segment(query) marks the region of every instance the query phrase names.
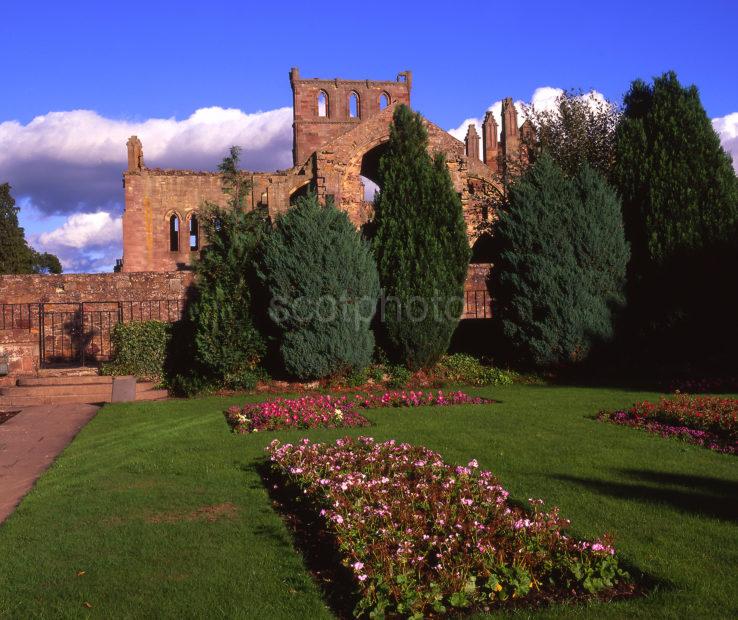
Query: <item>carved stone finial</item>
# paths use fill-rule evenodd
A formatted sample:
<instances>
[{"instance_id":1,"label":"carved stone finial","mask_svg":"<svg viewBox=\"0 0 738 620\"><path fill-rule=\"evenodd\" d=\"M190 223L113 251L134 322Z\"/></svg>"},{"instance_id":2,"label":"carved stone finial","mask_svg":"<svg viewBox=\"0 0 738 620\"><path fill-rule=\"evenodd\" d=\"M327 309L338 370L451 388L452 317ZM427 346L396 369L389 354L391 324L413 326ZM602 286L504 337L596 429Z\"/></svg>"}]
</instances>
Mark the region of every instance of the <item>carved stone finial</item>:
<instances>
[{"instance_id":1,"label":"carved stone finial","mask_svg":"<svg viewBox=\"0 0 738 620\"><path fill-rule=\"evenodd\" d=\"M143 151L142 144L140 140L136 135L131 136L127 142L128 156L128 172L139 172L144 168Z\"/></svg>"}]
</instances>

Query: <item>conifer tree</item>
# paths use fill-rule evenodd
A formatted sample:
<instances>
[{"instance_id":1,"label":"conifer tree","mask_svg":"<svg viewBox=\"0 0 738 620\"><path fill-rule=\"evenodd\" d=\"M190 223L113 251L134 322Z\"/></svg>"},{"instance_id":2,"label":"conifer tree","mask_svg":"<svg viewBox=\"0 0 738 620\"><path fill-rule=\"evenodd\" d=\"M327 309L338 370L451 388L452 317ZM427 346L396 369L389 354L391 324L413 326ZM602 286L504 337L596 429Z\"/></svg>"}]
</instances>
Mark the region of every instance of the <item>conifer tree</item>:
<instances>
[{"instance_id":1,"label":"conifer tree","mask_svg":"<svg viewBox=\"0 0 738 620\"><path fill-rule=\"evenodd\" d=\"M376 309L379 284L375 259L368 244L349 220L345 212L338 210L330 200L326 206L321 206L313 192L297 200L296 205L278 219L274 230L267 238L259 265L259 273L270 296L270 316L277 326L280 352L285 369L289 374L300 379L316 379L363 369L370 363L374 347L374 339L370 324Z\"/></svg>"},{"instance_id":2,"label":"conifer tree","mask_svg":"<svg viewBox=\"0 0 738 620\"><path fill-rule=\"evenodd\" d=\"M439 154L432 158L428 151L428 136L420 116L401 104L394 112L387 149L380 161L379 180L381 190L376 198L373 241L384 298L381 321L390 354L413 369L432 366L446 351L463 308L463 290L470 254L461 204L453 185L443 157Z\"/></svg>"},{"instance_id":3,"label":"conifer tree","mask_svg":"<svg viewBox=\"0 0 738 620\"><path fill-rule=\"evenodd\" d=\"M518 361L538 366L555 366L585 359L594 342L611 338L613 329L613 311L622 304L628 249L624 236L620 204L614 192L599 174L586 165L570 180L545 151L536 162L511 189L508 202L501 211L495 229L498 252L492 272L492 288L496 318Z\"/></svg>"},{"instance_id":4,"label":"conifer tree","mask_svg":"<svg viewBox=\"0 0 738 620\"><path fill-rule=\"evenodd\" d=\"M269 227L267 216L259 211L246 211L246 202L251 184L238 168L240 148L232 147L230 153L219 166L224 194L228 197L226 207L222 208L215 204L205 203L200 214L200 223L206 244L195 264L196 280L196 296L189 313L194 329L194 343L198 361L203 363L214 379L232 387L248 387L254 376L253 372L265 351L264 339L256 326L252 304L252 291L254 287L254 260Z\"/></svg>"},{"instance_id":5,"label":"conifer tree","mask_svg":"<svg viewBox=\"0 0 738 620\"><path fill-rule=\"evenodd\" d=\"M624 100L624 112L617 130L615 181L622 197L627 231L633 250L633 267L638 275L678 257L698 253L704 248L715 247L732 238L738 221L738 187L730 156L725 153L704 109L696 86L682 87L673 71L654 79L652 86L640 80L634 81Z\"/></svg>"},{"instance_id":6,"label":"conifer tree","mask_svg":"<svg viewBox=\"0 0 738 620\"><path fill-rule=\"evenodd\" d=\"M724 151L700 100L697 87L682 87L674 72L668 72L648 84L640 80L634 81L624 100L624 112L616 133L615 183L622 197L627 236L632 246L633 257L629 269L629 314L634 346L642 358L647 345L651 356L702 363L708 358L719 355L735 364L734 346L738 346L735 310L738 300L737 287L726 281L726 268L734 262L738 247L738 182L728 154Z\"/></svg>"}]
</instances>

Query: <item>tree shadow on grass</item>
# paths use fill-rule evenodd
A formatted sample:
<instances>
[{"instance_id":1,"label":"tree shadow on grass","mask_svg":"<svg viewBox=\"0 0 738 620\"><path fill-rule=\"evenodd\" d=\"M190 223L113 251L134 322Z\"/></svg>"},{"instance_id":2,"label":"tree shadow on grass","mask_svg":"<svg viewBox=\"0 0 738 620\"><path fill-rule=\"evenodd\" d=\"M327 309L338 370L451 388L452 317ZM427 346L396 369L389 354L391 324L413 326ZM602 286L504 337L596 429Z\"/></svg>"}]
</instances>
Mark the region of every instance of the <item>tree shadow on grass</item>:
<instances>
[{"instance_id":1,"label":"tree shadow on grass","mask_svg":"<svg viewBox=\"0 0 738 620\"><path fill-rule=\"evenodd\" d=\"M341 563L341 556L335 539L327 530L317 511L298 489L291 488L288 482L270 467L268 462L262 458L254 461L247 469L258 473L268 494L272 507L283 520L292 537L294 546L301 554L307 568L321 592L324 600L336 618L353 618L353 611L359 601L357 590L355 586L352 572ZM264 526L257 528L256 533L270 538L280 543L284 543L283 535L276 528Z\"/></svg>"},{"instance_id":2,"label":"tree shadow on grass","mask_svg":"<svg viewBox=\"0 0 738 620\"><path fill-rule=\"evenodd\" d=\"M587 478L565 475L554 475L555 479L577 484L600 494L622 499L667 505L683 512L724 520L738 522L738 483L732 481L711 477L650 470L622 469L617 471L619 475L637 481L633 483Z\"/></svg>"}]
</instances>

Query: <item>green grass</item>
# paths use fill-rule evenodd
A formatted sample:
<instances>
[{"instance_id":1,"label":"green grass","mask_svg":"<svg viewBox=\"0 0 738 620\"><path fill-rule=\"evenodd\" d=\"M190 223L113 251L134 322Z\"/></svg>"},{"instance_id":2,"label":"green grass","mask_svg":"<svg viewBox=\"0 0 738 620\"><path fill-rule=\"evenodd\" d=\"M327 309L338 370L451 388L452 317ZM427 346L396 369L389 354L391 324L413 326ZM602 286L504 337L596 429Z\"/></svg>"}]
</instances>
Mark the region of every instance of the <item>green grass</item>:
<instances>
[{"instance_id":1,"label":"green grass","mask_svg":"<svg viewBox=\"0 0 738 620\"><path fill-rule=\"evenodd\" d=\"M719 618L738 616L738 531L735 499L738 495L737 458L588 418L600 409L627 405L651 394L601 389L514 386L469 391L501 400L500 404L438 409L369 411L375 426L354 431L281 432L240 436L230 435L220 411L237 399L206 399L104 407L46 474L0 531L0 617L203 617L318 618L331 616L279 517L275 514L254 467L272 437L290 441L303 436L326 441L350 433L400 439L437 449L449 462L464 463L473 458L494 472L517 500L540 496L572 520L573 534L588 538L609 531L615 535L616 545L626 562L649 575L658 585L648 596L617 603L555 607L522 616ZM216 506L215 515L204 509Z\"/></svg>"}]
</instances>

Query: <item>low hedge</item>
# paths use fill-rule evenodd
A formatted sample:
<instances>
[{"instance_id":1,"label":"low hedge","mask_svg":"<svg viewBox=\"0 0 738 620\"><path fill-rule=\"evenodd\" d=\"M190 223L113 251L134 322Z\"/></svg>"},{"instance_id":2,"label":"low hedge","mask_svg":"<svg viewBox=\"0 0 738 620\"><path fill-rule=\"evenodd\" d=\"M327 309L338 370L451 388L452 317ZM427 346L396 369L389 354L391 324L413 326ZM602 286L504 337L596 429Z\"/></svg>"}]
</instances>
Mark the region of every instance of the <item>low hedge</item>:
<instances>
[{"instance_id":1,"label":"low hedge","mask_svg":"<svg viewBox=\"0 0 738 620\"><path fill-rule=\"evenodd\" d=\"M164 370L168 347L172 336L172 326L168 323L157 321L146 321L142 322L118 323L113 329L111 337L114 353L114 359L101 367L101 374L110 375L133 375L140 379L155 381L161 381L164 376Z\"/></svg>"}]
</instances>

